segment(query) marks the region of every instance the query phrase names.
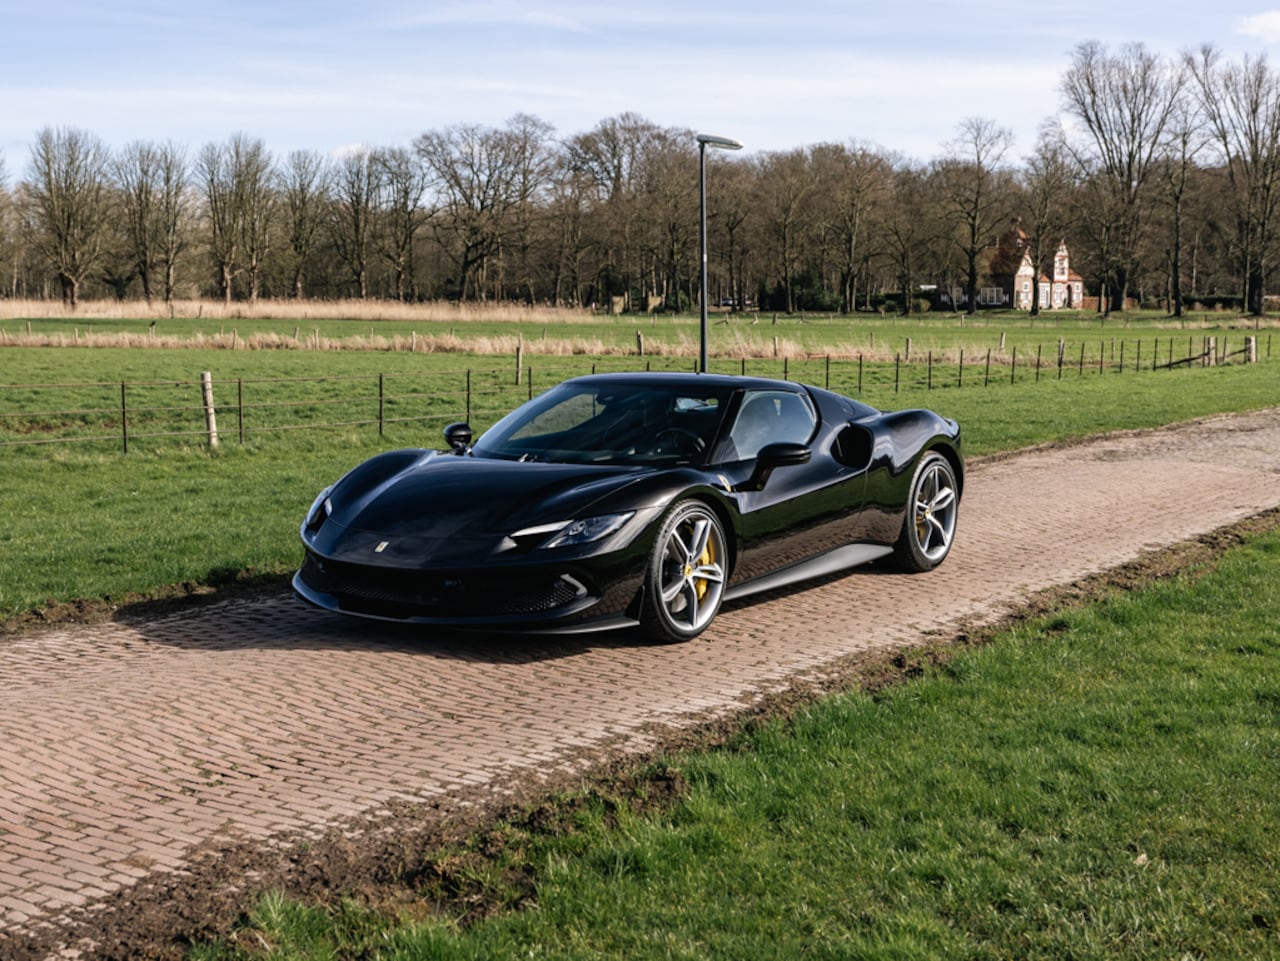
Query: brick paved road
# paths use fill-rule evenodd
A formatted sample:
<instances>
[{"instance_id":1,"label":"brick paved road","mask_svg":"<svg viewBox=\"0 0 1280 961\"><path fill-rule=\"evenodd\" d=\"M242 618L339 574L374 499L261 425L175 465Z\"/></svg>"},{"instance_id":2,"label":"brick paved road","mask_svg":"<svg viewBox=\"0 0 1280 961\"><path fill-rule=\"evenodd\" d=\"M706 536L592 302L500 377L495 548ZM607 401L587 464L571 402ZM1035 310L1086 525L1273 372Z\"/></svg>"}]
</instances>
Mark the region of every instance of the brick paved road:
<instances>
[{"instance_id":1,"label":"brick paved road","mask_svg":"<svg viewBox=\"0 0 1280 961\"><path fill-rule=\"evenodd\" d=\"M266 838L293 829L319 829L401 798L423 800L463 786L499 785L514 775L571 765L585 750L608 743L642 750L652 725L678 725L710 710L731 709L848 654L948 631L964 620L997 618L1035 591L1106 569L1280 504L1280 414L1277 410L979 464L971 470L956 548L945 566L921 578L866 572L724 612L703 640L680 646L650 647L615 638L458 641L354 622L311 610L290 599L229 603L144 624L74 627L0 643L0 931L18 932L159 870L180 869L201 842Z\"/></svg>"}]
</instances>

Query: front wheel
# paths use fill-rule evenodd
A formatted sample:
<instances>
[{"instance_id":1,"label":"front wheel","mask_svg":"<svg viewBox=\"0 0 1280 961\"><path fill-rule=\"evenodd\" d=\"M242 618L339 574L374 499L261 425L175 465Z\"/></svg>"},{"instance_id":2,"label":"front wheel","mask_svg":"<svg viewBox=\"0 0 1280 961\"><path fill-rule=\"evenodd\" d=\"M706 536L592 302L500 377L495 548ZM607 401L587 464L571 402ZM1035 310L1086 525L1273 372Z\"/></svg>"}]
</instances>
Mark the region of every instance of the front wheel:
<instances>
[{"instance_id":1,"label":"front wheel","mask_svg":"<svg viewBox=\"0 0 1280 961\"><path fill-rule=\"evenodd\" d=\"M705 630L719 609L724 591L728 556L723 528L714 511L699 501L686 501L677 505L665 519L650 554L646 575L641 622L646 635L660 641L682 641L692 639Z\"/></svg>"},{"instance_id":2,"label":"front wheel","mask_svg":"<svg viewBox=\"0 0 1280 961\"><path fill-rule=\"evenodd\" d=\"M941 455L932 452L922 459L914 476L900 536L894 547L894 561L900 569L913 573L928 571L942 562L950 551L956 530L959 495L954 471L949 461Z\"/></svg>"}]
</instances>

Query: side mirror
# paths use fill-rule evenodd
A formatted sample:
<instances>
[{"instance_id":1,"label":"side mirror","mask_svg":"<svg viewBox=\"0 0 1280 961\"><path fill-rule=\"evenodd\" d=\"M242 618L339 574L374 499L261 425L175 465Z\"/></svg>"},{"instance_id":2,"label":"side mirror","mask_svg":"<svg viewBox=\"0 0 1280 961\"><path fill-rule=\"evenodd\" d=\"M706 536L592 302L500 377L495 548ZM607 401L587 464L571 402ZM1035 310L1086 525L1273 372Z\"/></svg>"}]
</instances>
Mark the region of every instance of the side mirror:
<instances>
[{"instance_id":1,"label":"side mirror","mask_svg":"<svg viewBox=\"0 0 1280 961\"><path fill-rule=\"evenodd\" d=\"M455 454L463 455L469 452L473 434L471 427L466 422L454 422L444 428L444 439Z\"/></svg>"},{"instance_id":2,"label":"side mirror","mask_svg":"<svg viewBox=\"0 0 1280 961\"><path fill-rule=\"evenodd\" d=\"M804 465L811 460L811 449L803 444L788 442L778 442L766 445L757 454L755 467L747 480L734 489L738 491L758 491L763 489L773 471L779 467Z\"/></svg>"}]
</instances>

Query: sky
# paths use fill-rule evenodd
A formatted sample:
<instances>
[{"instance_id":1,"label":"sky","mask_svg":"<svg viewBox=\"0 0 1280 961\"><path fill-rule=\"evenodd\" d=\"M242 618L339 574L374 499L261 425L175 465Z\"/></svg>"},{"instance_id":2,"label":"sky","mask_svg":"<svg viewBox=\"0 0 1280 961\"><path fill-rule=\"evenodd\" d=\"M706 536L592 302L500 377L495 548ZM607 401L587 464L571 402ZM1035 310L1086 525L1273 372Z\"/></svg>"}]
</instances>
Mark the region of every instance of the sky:
<instances>
[{"instance_id":1,"label":"sky","mask_svg":"<svg viewBox=\"0 0 1280 961\"><path fill-rule=\"evenodd\" d=\"M0 151L10 184L25 173L36 134L44 127L73 127L94 133L114 151L132 141L173 141L194 151L239 132L261 139L276 156L307 148L336 156L355 147L408 146L419 133L465 123L499 128L517 113L533 114L566 138L628 111L656 124L737 138L750 153L853 140L922 161L938 156L966 117L988 118L1014 133L1014 160L1031 152L1040 122L1061 112L1060 81L1077 44L1096 40L1113 49L1134 41L1169 57L1211 42L1230 58L1265 54L1280 66L1280 8L1231 0L1074 0L1057 4L1028 4L1019 0L641 0L624 4L601 0L310 0L231 0L179 3L156 0L0 0Z\"/></svg>"}]
</instances>

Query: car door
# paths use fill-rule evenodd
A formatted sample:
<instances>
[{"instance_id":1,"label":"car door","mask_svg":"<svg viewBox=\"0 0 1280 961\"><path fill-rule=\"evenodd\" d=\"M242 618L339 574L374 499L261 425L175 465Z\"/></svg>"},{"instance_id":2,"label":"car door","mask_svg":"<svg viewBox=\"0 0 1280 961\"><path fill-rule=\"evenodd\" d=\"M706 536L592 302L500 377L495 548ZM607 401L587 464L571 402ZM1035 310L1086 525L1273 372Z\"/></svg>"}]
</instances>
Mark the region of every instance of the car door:
<instances>
[{"instance_id":1,"label":"car door","mask_svg":"<svg viewBox=\"0 0 1280 961\"><path fill-rule=\"evenodd\" d=\"M774 443L807 444L812 454L806 464L776 468L759 491L739 489L735 495L740 509L740 548L734 582L760 577L849 543L858 537L858 517L863 505L866 478L865 461L857 456L841 458L840 436L844 424L829 425L819 415L817 407L807 392L778 389L747 390L728 436L724 456L734 458L723 466L733 485L739 488L751 477L760 449Z\"/></svg>"}]
</instances>

